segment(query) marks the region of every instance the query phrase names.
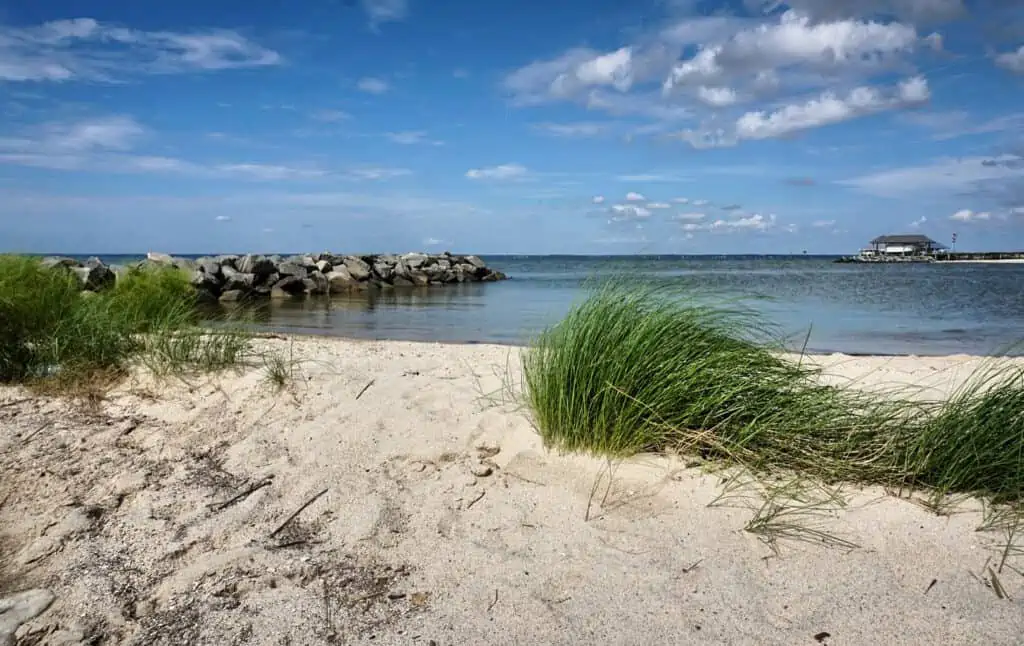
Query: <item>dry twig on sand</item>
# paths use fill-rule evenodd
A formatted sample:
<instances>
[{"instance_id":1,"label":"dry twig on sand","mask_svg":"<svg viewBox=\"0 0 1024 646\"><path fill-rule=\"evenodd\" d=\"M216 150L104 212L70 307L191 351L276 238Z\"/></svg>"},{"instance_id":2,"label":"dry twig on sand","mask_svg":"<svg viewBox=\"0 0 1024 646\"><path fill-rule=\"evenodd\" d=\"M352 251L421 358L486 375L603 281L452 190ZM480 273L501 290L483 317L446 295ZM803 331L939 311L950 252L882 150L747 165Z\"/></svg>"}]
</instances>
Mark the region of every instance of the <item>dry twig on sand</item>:
<instances>
[{"instance_id":1,"label":"dry twig on sand","mask_svg":"<svg viewBox=\"0 0 1024 646\"><path fill-rule=\"evenodd\" d=\"M328 491L328 487L313 496L294 512L273 531L269 534L269 538L273 538L282 531L300 514L308 507Z\"/></svg>"}]
</instances>

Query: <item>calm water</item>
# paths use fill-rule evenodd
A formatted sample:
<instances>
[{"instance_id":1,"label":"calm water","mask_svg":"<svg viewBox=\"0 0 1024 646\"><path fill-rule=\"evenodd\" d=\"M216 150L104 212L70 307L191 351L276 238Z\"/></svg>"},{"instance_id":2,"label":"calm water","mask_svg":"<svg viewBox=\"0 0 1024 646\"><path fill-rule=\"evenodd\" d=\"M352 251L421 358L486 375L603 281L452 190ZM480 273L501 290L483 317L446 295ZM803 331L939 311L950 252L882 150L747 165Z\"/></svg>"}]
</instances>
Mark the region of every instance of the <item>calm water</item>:
<instances>
[{"instance_id":1,"label":"calm water","mask_svg":"<svg viewBox=\"0 0 1024 646\"><path fill-rule=\"evenodd\" d=\"M521 343L548 324L557 321L584 293L584 284L590 279L625 274L698 291L715 298L738 299L764 314L790 335L792 347L800 348L810 327L810 350L855 353L906 354L992 353L1024 338L1024 264L941 264L841 265L819 257L590 257L488 256L484 261L512 277L503 283L460 285L261 305L257 313L262 325L275 330L365 338L467 342ZM106 257L109 262L123 262L126 257Z\"/></svg>"}]
</instances>

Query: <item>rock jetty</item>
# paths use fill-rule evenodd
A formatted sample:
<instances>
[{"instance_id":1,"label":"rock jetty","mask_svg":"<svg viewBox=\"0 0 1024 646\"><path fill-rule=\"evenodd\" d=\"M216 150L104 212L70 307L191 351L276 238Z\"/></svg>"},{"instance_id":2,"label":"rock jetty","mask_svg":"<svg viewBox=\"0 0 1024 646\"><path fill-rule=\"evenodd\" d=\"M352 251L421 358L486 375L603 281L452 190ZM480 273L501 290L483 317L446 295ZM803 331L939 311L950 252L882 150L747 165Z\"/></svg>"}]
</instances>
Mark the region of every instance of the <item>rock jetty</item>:
<instances>
[{"instance_id":1,"label":"rock jetty","mask_svg":"<svg viewBox=\"0 0 1024 646\"><path fill-rule=\"evenodd\" d=\"M189 272L191 283L204 300L228 302L257 298L290 298L311 295L325 295L372 289L386 289L505 280L507 275L490 268L477 256L445 254L408 253L400 255L340 255L325 253L288 256L270 255L225 255L192 259L150 252L146 259L130 267L107 265L95 257L82 262L66 257L49 257L42 260L45 266L66 268L77 276L85 291L98 291L115 284L118 276L136 267L169 266Z\"/></svg>"}]
</instances>

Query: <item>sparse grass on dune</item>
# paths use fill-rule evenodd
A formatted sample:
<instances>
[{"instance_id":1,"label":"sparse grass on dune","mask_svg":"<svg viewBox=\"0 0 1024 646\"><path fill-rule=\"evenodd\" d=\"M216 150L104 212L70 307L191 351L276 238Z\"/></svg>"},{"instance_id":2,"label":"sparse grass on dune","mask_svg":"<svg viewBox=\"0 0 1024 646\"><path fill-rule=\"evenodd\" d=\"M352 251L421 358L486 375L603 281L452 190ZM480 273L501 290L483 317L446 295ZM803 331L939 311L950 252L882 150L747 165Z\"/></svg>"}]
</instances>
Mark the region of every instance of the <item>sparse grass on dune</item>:
<instances>
[{"instance_id":1,"label":"sparse grass on dune","mask_svg":"<svg viewBox=\"0 0 1024 646\"><path fill-rule=\"evenodd\" d=\"M526 396L540 434L550 447L618 456L644 451L675 450L738 463L755 471L792 470L824 480L922 486L950 491L1019 497L1024 485L1024 388L1020 376L998 371L941 405L918 404L895 393L872 393L820 384L818 369L785 358L766 324L750 312L706 306L672 291L619 282L599 288L559 323L545 331L523 355Z\"/></svg>"},{"instance_id":2,"label":"sparse grass on dune","mask_svg":"<svg viewBox=\"0 0 1024 646\"><path fill-rule=\"evenodd\" d=\"M43 267L37 259L19 256L0 256L0 381L60 380L61 384L94 383L96 374L113 375L124 371L134 361L141 360L160 373L188 370L216 370L238 364L249 356L250 336L234 328L210 331L197 327L196 299L185 275L177 269L154 267L134 270L119 279L116 286L100 293L81 293L77 278L64 269Z\"/></svg>"}]
</instances>

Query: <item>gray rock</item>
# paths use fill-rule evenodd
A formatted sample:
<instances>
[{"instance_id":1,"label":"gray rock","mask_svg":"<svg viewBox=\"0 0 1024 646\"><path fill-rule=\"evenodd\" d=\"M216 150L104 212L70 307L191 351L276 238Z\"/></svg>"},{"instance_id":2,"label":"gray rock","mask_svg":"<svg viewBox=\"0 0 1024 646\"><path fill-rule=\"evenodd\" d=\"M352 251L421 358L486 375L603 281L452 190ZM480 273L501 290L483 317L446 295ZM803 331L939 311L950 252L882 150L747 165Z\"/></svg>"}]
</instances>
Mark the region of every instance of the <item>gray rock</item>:
<instances>
[{"instance_id":1,"label":"gray rock","mask_svg":"<svg viewBox=\"0 0 1024 646\"><path fill-rule=\"evenodd\" d=\"M323 274L330 273L333 268L332 264L329 261L321 259L316 261L315 264L316 269Z\"/></svg>"},{"instance_id":2,"label":"gray rock","mask_svg":"<svg viewBox=\"0 0 1024 646\"><path fill-rule=\"evenodd\" d=\"M177 257L173 259L172 265L176 268L186 271L193 271L196 267L196 263L193 259Z\"/></svg>"},{"instance_id":3,"label":"gray rock","mask_svg":"<svg viewBox=\"0 0 1024 646\"><path fill-rule=\"evenodd\" d=\"M275 272L266 277L261 279L258 276L258 284L268 286L266 287L271 287L279 281L282 277L281 275Z\"/></svg>"},{"instance_id":4,"label":"gray rock","mask_svg":"<svg viewBox=\"0 0 1024 646\"><path fill-rule=\"evenodd\" d=\"M429 276L423 272L415 271L409 274L408 278L414 285L419 286L425 286L429 284L430 280Z\"/></svg>"},{"instance_id":5,"label":"gray rock","mask_svg":"<svg viewBox=\"0 0 1024 646\"><path fill-rule=\"evenodd\" d=\"M464 262L470 265L475 268L481 269L485 269L486 265L479 257L473 255L464 257Z\"/></svg>"},{"instance_id":6,"label":"gray rock","mask_svg":"<svg viewBox=\"0 0 1024 646\"><path fill-rule=\"evenodd\" d=\"M401 257L401 261L410 269L413 270L420 268L429 260L429 256L421 253L407 253Z\"/></svg>"},{"instance_id":7,"label":"gray rock","mask_svg":"<svg viewBox=\"0 0 1024 646\"><path fill-rule=\"evenodd\" d=\"M218 277L222 275L222 269L220 264L211 259L212 260L197 261L196 269L212 277Z\"/></svg>"},{"instance_id":8,"label":"gray rock","mask_svg":"<svg viewBox=\"0 0 1024 646\"><path fill-rule=\"evenodd\" d=\"M308 276L307 270L301 266L291 262L283 262L277 265L277 273L284 276L296 277L300 279L305 278Z\"/></svg>"},{"instance_id":9,"label":"gray rock","mask_svg":"<svg viewBox=\"0 0 1024 646\"><path fill-rule=\"evenodd\" d=\"M484 275L481 280L485 282L494 282L508 279L507 278L507 275L502 272L498 271L491 271Z\"/></svg>"},{"instance_id":10,"label":"gray rock","mask_svg":"<svg viewBox=\"0 0 1024 646\"><path fill-rule=\"evenodd\" d=\"M255 275L251 273L243 273L226 265L222 267L222 271L224 278L224 289L230 291L238 290L247 291L253 287L255 283Z\"/></svg>"},{"instance_id":11,"label":"gray rock","mask_svg":"<svg viewBox=\"0 0 1024 646\"><path fill-rule=\"evenodd\" d=\"M197 268L192 274L190 278L190 282L193 286L213 292L220 292L221 284L216 276L207 273Z\"/></svg>"},{"instance_id":12,"label":"gray rock","mask_svg":"<svg viewBox=\"0 0 1024 646\"><path fill-rule=\"evenodd\" d=\"M395 276L395 265L384 261L379 260L373 264L373 273L384 281L389 281Z\"/></svg>"},{"instance_id":13,"label":"gray rock","mask_svg":"<svg viewBox=\"0 0 1024 646\"><path fill-rule=\"evenodd\" d=\"M79 262L72 258L64 257L53 256L49 257L46 257L41 260L41 266L48 268L53 268L58 267L67 269L79 266Z\"/></svg>"},{"instance_id":14,"label":"gray rock","mask_svg":"<svg viewBox=\"0 0 1024 646\"><path fill-rule=\"evenodd\" d=\"M304 293L307 287L303 282L304 279L296 276L285 276L275 283L272 288L271 296L277 298L288 297Z\"/></svg>"},{"instance_id":15,"label":"gray rock","mask_svg":"<svg viewBox=\"0 0 1024 646\"><path fill-rule=\"evenodd\" d=\"M275 263L271 260L262 256L250 254L240 257L236 263L237 270L243 273L249 273L253 274L259 278L264 278L276 272Z\"/></svg>"},{"instance_id":16,"label":"gray rock","mask_svg":"<svg viewBox=\"0 0 1024 646\"><path fill-rule=\"evenodd\" d=\"M399 261L394 267L394 272L392 276L402 278L408 280L410 272L409 268L405 265L403 261Z\"/></svg>"},{"instance_id":17,"label":"gray rock","mask_svg":"<svg viewBox=\"0 0 1024 646\"><path fill-rule=\"evenodd\" d=\"M351 256L345 256L343 259L343 264L353 278L358 281L364 281L370 278L371 271L371 267L362 259Z\"/></svg>"},{"instance_id":18,"label":"gray rock","mask_svg":"<svg viewBox=\"0 0 1024 646\"><path fill-rule=\"evenodd\" d=\"M237 270L237 261L239 260L239 256L235 255L219 255L214 259L218 264L222 266L226 265L231 267Z\"/></svg>"},{"instance_id":19,"label":"gray rock","mask_svg":"<svg viewBox=\"0 0 1024 646\"><path fill-rule=\"evenodd\" d=\"M347 269L343 266L326 274L330 293L343 293L349 291L355 286L356 282Z\"/></svg>"},{"instance_id":20,"label":"gray rock","mask_svg":"<svg viewBox=\"0 0 1024 646\"><path fill-rule=\"evenodd\" d=\"M223 292L218 299L221 302L235 302L243 300L246 297L247 291L239 289L231 289Z\"/></svg>"},{"instance_id":21,"label":"gray rock","mask_svg":"<svg viewBox=\"0 0 1024 646\"><path fill-rule=\"evenodd\" d=\"M91 291L99 291L113 285L116 280L116 276L109 268L101 264L94 266L85 266L72 268L73 273L78 277L79 282L83 289Z\"/></svg>"},{"instance_id":22,"label":"gray rock","mask_svg":"<svg viewBox=\"0 0 1024 646\"><path fill-rule=\"evenodd\" d=\"M315 267L315 260L309 255L293 255L284 260L285 263L293 264L305 268L311 268Z\"/></svg>"},{"instance_id":23,"label":"gray rock","mask_svg":"<svg viewBox=\"0 0 1024 646\"><path fill-rule=\"evenodd\" d=\"M148 252L146 258L146 262L155 264L172 265L174 264L174 258L168 254L156 252Z\"/></svg>"},{"instance_id":24,"label":"gray rock","mask_svg":"<svg viewBox=\"0 0 1024 646\"><path fill-rule=\"evenodd\" d=\"M305 279L306 291L307 293L317 295L327 294L329 290L329 283L326 277L318 271L315 270L309 273L309 277Z\"/></svg>"},{"instance_id":25,"label":"gray rock","mask_svg":"<svg viewBox=\"0 0 1024 646\"><path fill-rule=\"evenodd\" d=\"M414 283L410 280L406 278L399 276L395 276L392 281L392 285L395 287L411 287Z\"/></svg>"},{"instance_id":26,"label":"gray rock","mask_svg":"<svg viewBox=\"0 0 1024 646\"><path fill-rule=\"evenodd\" d=\"M15 633L20 626L37 617L47 610L56 597L50 590L42 589L34 589L25 591L0 599L0 646L15 646Z\"/></svg>"}]
</instances>

